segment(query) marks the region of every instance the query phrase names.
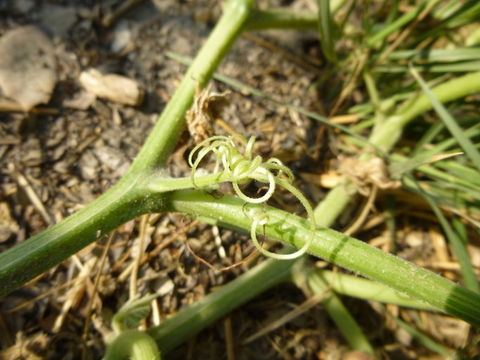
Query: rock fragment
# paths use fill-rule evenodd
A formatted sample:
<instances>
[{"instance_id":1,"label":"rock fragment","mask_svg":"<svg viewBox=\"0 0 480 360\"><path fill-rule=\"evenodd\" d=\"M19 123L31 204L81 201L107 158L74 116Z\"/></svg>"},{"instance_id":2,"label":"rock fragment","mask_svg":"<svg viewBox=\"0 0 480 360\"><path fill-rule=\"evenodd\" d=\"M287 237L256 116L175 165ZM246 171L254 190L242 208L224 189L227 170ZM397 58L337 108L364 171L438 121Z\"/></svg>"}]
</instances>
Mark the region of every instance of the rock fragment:
<instances>
[{"instance_id":1,"label":"rock fragment","mask_svg":"<svg viewBox=\"0 0 480 360\"><path fill-rule=\"evenodd\" d=\"M140 104L143 99L143 90L137 81L117 74L103 74L99 71L95 69L90 69L81 73L79 80L81 84L87 91L92 93L98 97L106 99L115 102L123 104L135 106Z\"/></svg>"},{"instance_id":2,"label":"rock fragment","mask_svg":"<svg viewBox=\"0 0 480 360\"><path fill-rule=\"evenodd\" d=\"M15 101L21 106L24 111L28 111L36 105L48 103L57 80L56 67L56 62L53 45L48 37L34 26L23 26L7 32L0 40L0 87L4 95Z\"/></svg>"}]
</instances>

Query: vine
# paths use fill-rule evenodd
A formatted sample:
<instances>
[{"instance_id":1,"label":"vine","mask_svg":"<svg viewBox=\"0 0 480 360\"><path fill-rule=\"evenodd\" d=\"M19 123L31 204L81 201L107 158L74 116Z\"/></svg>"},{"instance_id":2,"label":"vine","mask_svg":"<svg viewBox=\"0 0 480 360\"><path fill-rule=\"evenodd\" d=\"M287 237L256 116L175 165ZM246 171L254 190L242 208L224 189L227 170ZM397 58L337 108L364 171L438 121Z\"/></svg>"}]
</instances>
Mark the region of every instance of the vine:
<instances>
[{"instance_id":1,"label":"vine","mask_svg":"<svg viewBox=\"0 0 480 360\"><path fill-rule=\"evenodd\" d=\"M283 164L278 158L271 158L263 162L261 155L254 155L253 151L255 140L253 136L248 139L238 134L230 136L213 136L199 143L189 154L188 162L191 167L191 180L194 187L199 188L196 181L199 164L211 153L215 156L215 164L213 173L220 173L222 180L231 182L236 195L248 204L257 204L266 203L273 195L277 186L281 186L292 194L304 207L311 225L312 236L299 250L289 254L277 254L262 247L256 235L258 226L265 226L269 220L267 213L258 207L252 208L247 211L248 217L252 219L250 231L252 240L259 252L268 257L283 260L293 259L302 256L308 249L312 241L316 226L312 208L309 202L305 197L293 184L294 176L290 169ZM262 183L267 184L268 188L264 195L257 197L248 196L241 190L240 185L244 185L253 180Z\"/></svg>"}]
</instances>

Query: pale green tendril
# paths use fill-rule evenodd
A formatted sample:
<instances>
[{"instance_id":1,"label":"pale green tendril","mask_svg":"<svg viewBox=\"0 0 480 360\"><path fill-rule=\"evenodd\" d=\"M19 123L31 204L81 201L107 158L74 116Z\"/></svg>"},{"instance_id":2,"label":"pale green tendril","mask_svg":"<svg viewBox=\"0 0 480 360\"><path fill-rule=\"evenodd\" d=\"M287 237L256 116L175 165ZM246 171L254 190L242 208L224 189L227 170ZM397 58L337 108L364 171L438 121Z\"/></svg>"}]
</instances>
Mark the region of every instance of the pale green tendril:
<instances>
[{"instance_id":1,"label":"pale green tendril","mask_svg":"<svg viewBox=\"0 0 480 360\"><path fill-rule=\"evenodd\" d=\"M213 136L199 143L189 154L188 162L192 169L191 174L192 183L197 187L195 181L196 173L201 162L211 152L215 157L214 173L222 173L222 180L231 182L235 193L248 204L261 204L269 200L275 191L277 185L283 187L299 200L305 209L311 225L312 235L299 250L289 254L278 254L264 249L260 244L256 234L258 226L264 226L269 222L268 214L259 207L249 209L247 214L252 220L250 231L253 243L260 253L272 258L284 260L292 259L302 256L308 249L313 239L316 226L311 205L302 193L293 186L294 176L290 169L277 158L271 158L264 162L261 156L252 154L255 141L255 137L250 137L247 142L245 137L237 134L232 136ZM251 179L268 185L267 191L263 196L255 198L247 195L240 189L240 185L247 184ZM239 143L244 148L242 153L235 143Z\"/></svg>"}]
</instances>

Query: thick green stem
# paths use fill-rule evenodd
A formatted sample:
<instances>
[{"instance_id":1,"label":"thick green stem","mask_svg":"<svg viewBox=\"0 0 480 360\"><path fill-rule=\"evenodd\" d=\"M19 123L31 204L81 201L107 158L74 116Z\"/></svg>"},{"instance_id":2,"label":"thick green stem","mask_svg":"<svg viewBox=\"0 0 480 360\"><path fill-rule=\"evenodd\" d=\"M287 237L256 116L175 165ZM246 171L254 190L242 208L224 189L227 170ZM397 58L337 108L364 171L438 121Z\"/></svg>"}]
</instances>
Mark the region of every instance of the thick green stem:
<instances>
[{"instance_id":1,"label":"thick green stem","mask_svg":"<svg viewBox=\"0 0 480 360\"><path fill-rule=\"evenodd\" d=\"M452 282L414 264L382 251L367 244L327 228L318 228L308 252L313 255L319 257L362 275L385 284L412 297L419 299L447 313L462 319L476 326L480 326L480 296ZM213 217L224 223L245 229L250 229L252 219L248 218L243 210L243 202L233 197L228 196L218 199L202 192L185 190L171 193L169 209L195 215ZM301 248L312 235L310 227L306 220L277 209L258 206L268 213L269 221L265 226L265 235L296 247Z\"/></svg>"},{"instance_id":2,"label":"thick green stem","mask_svg":"<svg viewBox=\"0 0 480 360\"><path fill-rule=\"evenodd\" d=\"M333 271L321 270L317 270L308 276L308 282L313 281L318 277L322 279L334 292L344 295L366 300L374 301L425 310L435 311L435 308L425 303L405 295L383 284L355 276Z\"/></svg>"},{"instance_id":3,"label":"thick green stem","mask_svg":"<svg viewBox=\"0 0 480 360\"><path fill-rule=\"evenodd\" d=\"M258 9L254 10L245 25L245 30L250 31L254 30L277 29L313 30L317 29L318 19L315 13L303 11L293 11L289 9L281 8L273 9L262 10Z\"/></svg>"},{"instance_id":4,"label":"thick green stem","mask_svg":"<svg viewBox=\"0 0 480 360\"><path fill-rule=\"evenodd\" d=\"M332 226L338 217L344 210L350 201L352 197L356 192L355 186L350 182L346 180L345 182L338 185L330 191L314 210L314 215L316 222L319 226L323 226L327 227Z\"/></svg>"},{"instance_id":5,"label":"thick green stem","mask_svg":"<svg viewBox=\"0 0 480 360\"><path fill-rule=\"evenodd\" d=\"M161 360L160 352L156 343L151 336L144 332L136 330L129 330L124 332L123 332L116 337L108 347L103 360Z\"/></svg>"},{"instance_id":6,"label":"thick green stem","mask_svg":"<svg viewBox=\"0 0 480 360\"><path fill-rule=\"evenodd\" d=\"M197 85L203 86L209 79L217 66L237 37L248 16L254 0L230 0L226 5L224 13L186 74L182 82L160 117L129 171L119 183L98 199L60 223L33 237L23 243L0 254L0 295L4 295L72 255L104 234L133 218L149 211L159 211L162 207L162 195L151 196L142 186L145 177L165 162L181 134L185 121L185 114L192 103Z\"/></svg>"},{"instance_id":7,"label":"thick green stem","mask_svg":"<svg viewBox=\"0 0 480 360\"><path fill-rule=\"evenodd\" d=\"M281 261L270 259L256 266L247 272L180 312L157 327L149 329L148 332L155 340L162 352L166 353L181 344L194 334L217 320L239 306L277 284L290 278L291 268L295 261Z\"/></svg>"},{"instance_id":8,"label":"thick green stem","mask_svg":"<svg viewBox=\"0 0 480 360\"><path fill-rule=\"evenodd\" d=\"M375 129L370 139L373 144L380 147L386 151L390 150L400 137L405 126L411 121L421 114L432 109L432 104L428 97L422 93L415 98L404 103L395 114L387 118L383 125ZM475 72L446 82L438 86L433 89L433 94L441 103L445 103L462 98L468 95L480 92L480 72Z\"/></svg>"},{"instance_id":9,"label":"thick green stem","mask_svg":"<svg viewBox=\"0 0 480 360\"><path fill-rule=\"evenodd\" d=\"M132 166L131 171L137 171L147 169L152 169L164 164L167 158L171 153L180 136L185 125L185 114L192 104L196 89L205 85L209 80L217 67L240 33L249 15L252 5L256 2L253 0L229 0L226 5L222 16L186 73L180 85L159 118Z\"/></svg>"},{"instance_id":10,"label":"thick green stem","mask_svg":"<svg viewBox=\"0 0 480 360\"><path fill-rule=\"evenodd\" d=\"M281 261L269 259L205 297L205 298L183 310L157 327L148 330L149 334L154 338L164 354L169 352L192 336L197 332L213 323L232 310L278 283L290 279L292 267L298 261ZM307 277L310 283L315 277L319 277L327 283L329 288L343 295L358 297L364 299L390 303L419 309L430 310L436 310L427 304L404 295L382 284L354 276L328 271L318 270ZM362 345L357 348L368 349Z\"/></svg>"},{"instance_id":11,"label":"thick green stem","mask_svg":"<svg viewBox=\"0 0 480 360\"><path fill-rule=\"evenodd\" d=\"M66 259L100 237L124 223L146 212L159 211L163 208L163 195L159 194L147 196L146 192L142 190L135 190L135 185L141 181L139 177L128 176L109 191L84 208L68 218L12 248L0 253L0 295L6 294Z\"/></svg>"},{"instance_id":12,"label":"thick green stem","mask_svg":"<svg viewBox=\"0 0 480 360\"><path fill-rule=\"evenodd\" d=\"M201 188L205 189L216 185L222 182L227 182L231 181L229 177L224 174L224 172L220 172L211 174L199 176L195 176L195 181L194 183L191 176L187 177L177 178L167 178L159 176L154 175L149 182L146 189L155 193L158 192L164 192L187 189L197 188Z\"/></svg>"},{"instance_id":13,"label":"thick green stem","mask_svg":"<svg viewBox=\"0 0 480 360\"><path fill-rule=\"evenodd\" d=\"M394 115L388 117L384 123L380 126L376 127L369 140L371 144L387 152L391 150L402 134L404 127L418 116L432 108L432 104L426 95L422 94L415 98L408 100L401 105ZM354 187L349 181L345 181L336 186L315 209L314 212L317 223L329 227L344 210L353 196L356 192ZM440 102L444 103L462 98L468 95L480 92L480 72L476 72L446 82L432 89L434 94Z\"/></svg>"}]
</instances>

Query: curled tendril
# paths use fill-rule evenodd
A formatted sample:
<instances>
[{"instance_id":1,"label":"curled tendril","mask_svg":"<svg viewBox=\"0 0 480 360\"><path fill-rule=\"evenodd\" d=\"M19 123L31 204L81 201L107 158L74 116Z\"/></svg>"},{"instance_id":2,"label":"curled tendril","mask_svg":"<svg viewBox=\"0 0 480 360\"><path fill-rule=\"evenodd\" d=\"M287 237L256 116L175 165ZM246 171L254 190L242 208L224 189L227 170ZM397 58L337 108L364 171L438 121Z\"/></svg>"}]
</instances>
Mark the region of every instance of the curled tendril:
<instances>
[{"instance_id":1,"label":"curled tendril","mask_svg":"<svg viewBox=\"0 0 480 360\"><path fill-rule=\"evenodd\" d=\"M251 237L256 248L266 256L278 259L294 259L304 254L308 249L312 241L316 227L312 208L308 201L299 190L293 186L294 176L291 170L287 167L277 158L271 158L264 162L261 156L252 154L255 141L255 137L250 137L247 142L245 137L237 134L232 136L213 136L199 143L189 154L188 162L192 169L191 174L192 183L196 188L195 178L198 167L204 158L211 153L215 156L215 164L214 173L222 171L222 177L227 181L231 182L235 193L248 204L257 204L264 203L270 199L274 192L277 185L283 187L299 200L306 210L311 225L312 235L299 250L289 254L279 254L268 251L261 246L256 235L257 227L266 225L269 219L267 213L259 208L253 208L249 210L248 215L252 220L251 227ZM269 185L266 192L262 197L251 197L246 195L239 186L252 180ZM244 148L242 153L236 145L237 141Z\"/></svg>"}]
</instances>

